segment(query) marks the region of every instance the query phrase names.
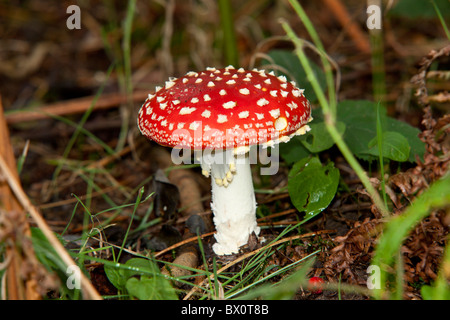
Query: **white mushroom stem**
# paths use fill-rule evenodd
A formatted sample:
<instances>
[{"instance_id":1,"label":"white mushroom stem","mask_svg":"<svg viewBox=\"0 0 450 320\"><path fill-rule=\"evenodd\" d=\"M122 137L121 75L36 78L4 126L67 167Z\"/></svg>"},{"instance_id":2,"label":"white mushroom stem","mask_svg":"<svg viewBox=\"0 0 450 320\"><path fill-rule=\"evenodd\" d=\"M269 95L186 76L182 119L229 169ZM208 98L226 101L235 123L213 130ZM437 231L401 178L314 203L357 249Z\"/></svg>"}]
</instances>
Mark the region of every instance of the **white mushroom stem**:
<instances>
[{"instance_id":1,"label":"white mushroom stem","mask_svg":"<svg viewBox=\"0 0 450 320\"><path fill-rule=\"evenodd\" d=\"M239 248L247 243L249 236L254 232L257 236L260 230L257 225L256 216L256 203L252 179L251 168L248 153L233 155L233 149L230 153L216 152L213 157L216 163L202 164L204 172L210 170L211 174L212 194L212 201L211 206L214 216L213 220L217 231L215 235L217 242L213 246L214 252L218 255L227 255L239 252ZM220 161L224 158L224 154L228 156L228 161Z\"/></svg>"}]
</instances>

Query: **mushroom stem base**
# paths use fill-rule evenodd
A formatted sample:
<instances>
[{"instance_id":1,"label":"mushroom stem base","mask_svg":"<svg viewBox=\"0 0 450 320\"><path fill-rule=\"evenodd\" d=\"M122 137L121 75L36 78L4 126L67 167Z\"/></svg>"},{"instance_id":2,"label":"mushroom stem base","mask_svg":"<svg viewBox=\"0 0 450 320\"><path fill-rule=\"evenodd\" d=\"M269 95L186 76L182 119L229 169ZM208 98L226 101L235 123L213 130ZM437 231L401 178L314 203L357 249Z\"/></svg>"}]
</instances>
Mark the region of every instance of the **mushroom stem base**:
<instances>
[{"instance_id":1,"label":"mushroom stem base","mask_svg":"<svg viewBox=\"0 0 450 320\"><path fill-rule=\"evenodd\" d=\"M256 201L254 193L250 163L248 154L243 155L238 155L236 162L236 169L231 182L226 186L217 184L212 178L212 199L211 208L214 214L214 222L217 232L215 237L218 242L213 245L214 252L218 255L227 255L239 252L239 248L247 243L249 236L254 232L257 236L260 230L257 225L256 216ZM215 177L215 171L222 172L224 164L215 164L211 166L211 176Z\"/></svg>"}]
</instances>

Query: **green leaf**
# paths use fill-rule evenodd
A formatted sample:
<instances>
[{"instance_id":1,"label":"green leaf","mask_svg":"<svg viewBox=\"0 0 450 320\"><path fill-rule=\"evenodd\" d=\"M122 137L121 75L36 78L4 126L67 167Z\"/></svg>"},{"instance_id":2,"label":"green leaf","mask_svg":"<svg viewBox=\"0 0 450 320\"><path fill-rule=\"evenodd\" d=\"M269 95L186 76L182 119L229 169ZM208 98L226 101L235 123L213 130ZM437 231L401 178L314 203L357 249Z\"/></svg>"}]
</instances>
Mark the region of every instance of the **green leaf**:
<instances>
[{"instance_id":1,"label":"green leaf","mask_svg":"<svg viewBox=\"0 0 450 320\"><path fill-rule=\"evenodd\" d=\"M432 19L436 18L436 13L431 2L431 1L404 0L399 0L396 4L389 12L389 14L394 16L401 17L405 17L411 19L416 19L425 18ZM450 17L450 2L447 0L434 0L441 13L445 17Z\"/></svg>"},{"instance_id":2,"label":"green leaf","mask_svg":"<svg viewBox=\"0 0 450 320\"><path fill-rule=\"evenodd\" d=\"M369 144L377 135L376 126L376 109L377 105L374 102L365 100L343 100L338 105L337 119L346 124L346 129L343 137L350 150L359 158L365 160L372 160L374 156L367 152ZM396 132L404 136L407 140L410 147L409 157L406 161L415 162L417 155L422 160L425 150L425 146L418 136L421 131L406 123L387 116L385 109L381 109L381 118L384 125L383 130L388 131Z\"/></svg>"},{"instance_id":3,"label":"green leaf","mask_svg":"<svg viewBox=\"0 0 450 320\"><path fill-rule=\"evenodd\" d=\"M163 276L155 263L149 259L139 258L132 258L125 263L119 266L113 265L105 265L105 272L109 280L117 289L128 292L133 297L143 300L159 300L157 299L171 300L178 299L176 294L169 281Z\"/></svg>"},{"instance_id":4,"label":"green leaf","mask_svg":"<svg viewBox=\"0 0 450 320\"><path fill-rule=\"evenodd\" d=\"M178 298L169 281L163 276L155 263L148 259L138 258L133 258L126 262L133 269L128 271L129 278L126 283L126 289L130 295L141 300L177 300ZM133 277L137 274L140 274L140 279Z\"/></svg>"},{"instance_id":5,"label":"green leaf","mask_svg":"<svg viewBox=\"0 0 450 320\"><path fill-rule=\"evenodd\" d=\"M300 211L306 213L306 218L310 218L320 213L330 204L336 193L339 182L339 170L335 168L333 163L331 162L325 166L322 165L319 159L314 157L309 159L303 159L296 163L289 172L288 181L288 189L291 200L294 206Z\"/></svg>"},{"instance_id":6,"label":"green leaf","mask_svg":"<svg viewBox=\"0 0 450 320\"><path fill-rule=\"evenodd\" d=\"M311 153L304 146L298 136L291 139L288 143L282 143L278 144L280 155L287 164L290 165L304 158L308 157Z\"/></svg>"},{"instance_id":7,"label":"green leaf","mask_svg":"<svg viewBox=\"0 0 450 320\"><path fill-rule=\"evenodd\" d=\"M329 133L324 122L317 122L308 124L312 130L298 138L310 153L318 153L328 149L332 147L335 143L333 139ZM338 121L336 124L337 129L340 134L343 134L345 131L345 123Z\"/></svg>"},{"instance_id":8,"label":"green leaf","mask_svg":"<svg viewBox=\"0 0 450 320\"><path fill-rule=\"evenodd\" d=\"M268 59L262 60L262 64L265 65L270 64L279 66L287 71L289 74L284 73L280 70L276 68L272 68L276 73L284 75L289 78L293 77L299 88L305 89L305 94L310 102L316 102L317 98L315 93L301 64L297 56L293 52L285 50L279 50L275 49L268 52ZM316 76L321 87L325 91L326 89L326 79L323 70L316 64L313 61L309 61L315 75Z\"/></svg>"},{"instance_id":9,"label":"green leaf","mask_svg":"<svg viewBox=\"0 0 450 320\"><path fill-rule=\"evenodd\" d=\"M382 134L382 151L383 157L387 158L394 161L403 162L407 161L409 157L410 151L410 147L407 139L401 134L397 132L387 131ZM379 152L377 142L377 136L369 142L369 149L365 153L369 154L375 157L379 157Z\"/></svg>"},{"instance_id":10,"label":"green leaf","mask_svg":"<svg viewBox=\"0 0 450 320\"><path fill-rule=\"evenodd\" d=\"M425 143L418 137L421 131L417 128L413 127L407 123L387 116L386 121L386 125L385 130L390 131L394 131L402 134L408 141L410 147L410 151L409 156L407 161L412 162L416 162L416 156L418 156L421 161L423 161L423 157L425 153Z\"/></svg>"},{"instance_id":11,"label":"green leaf","mask_svg":"<svg viewBox=\"0 0 450 320\"><path fill-rule=\"evenodd\" d=\"M178 300L176 293L167 279L163 278L161 274L158 274L153 277L149 277L143 276L139 279L134 277L129 279L126 284L126 288L128 292L131 296L136 298L140 300Z\"/></svg>"}]
</instances>

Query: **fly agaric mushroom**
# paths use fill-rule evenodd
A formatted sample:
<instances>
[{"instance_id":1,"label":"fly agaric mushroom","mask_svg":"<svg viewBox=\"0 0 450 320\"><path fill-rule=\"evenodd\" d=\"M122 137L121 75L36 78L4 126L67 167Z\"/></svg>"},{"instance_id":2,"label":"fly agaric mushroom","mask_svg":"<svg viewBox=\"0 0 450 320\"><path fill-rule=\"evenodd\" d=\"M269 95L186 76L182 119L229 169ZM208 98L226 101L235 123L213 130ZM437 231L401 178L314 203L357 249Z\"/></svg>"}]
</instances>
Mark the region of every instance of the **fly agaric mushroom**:
<instances>
[{"instance_id":1,"label":"fly agaric mushroom","mask_svg":"<svg viewBox=\"0 0 450 320\"><path fill-rule=\"evenodd\" d=\"M303 96L303 90L296 87L294 82L288 82L285 76L275 76L273 72L267 73L262 70L246 70L229 66L224 69L208 68L202 72L188 72L185 76L178 78L170 78L163 87L156 87L156 94L150 94L139 111L138 126L142 134L162 145L180 149L185 148L201 152L201 164L203 175L211 176L212 190L211 208L214 214L214 222L217 231L215 237L217 242L213 246L214 252L219 255L238 253L240 247L246 244L250 235L254 232L257 236L260 230L256 221L256 203L248 154L250 146L259 144L265 147L271 147L280 142L288 142L292 136L302 134L310 130L307 124L311 119L309 101Z\"/></svg>"}]
</instances>

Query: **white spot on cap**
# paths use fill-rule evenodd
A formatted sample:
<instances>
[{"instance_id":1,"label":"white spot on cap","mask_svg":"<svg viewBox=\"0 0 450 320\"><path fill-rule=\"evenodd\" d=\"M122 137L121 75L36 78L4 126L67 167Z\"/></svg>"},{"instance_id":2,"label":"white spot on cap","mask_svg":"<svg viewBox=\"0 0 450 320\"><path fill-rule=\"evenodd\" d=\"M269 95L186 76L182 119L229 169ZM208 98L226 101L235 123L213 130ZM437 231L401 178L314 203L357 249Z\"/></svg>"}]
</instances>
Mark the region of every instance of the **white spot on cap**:
<instances>
[{"instance_id":1,"label":"white spot on cap","mask_svg":"<svg viewBox=\"0 0 450 320\"><path fill-rule=\"evenodd\" d=\"M211 114L211 111L207 110L204 110L201 115L202 117L209 118Z\"/></svg>"},{"instance_id":2,"label":"white spot on cap","mask_svg":"<svg viewBox=\"0 0 450 320\"><path fill-rule=\"evenodd\" d=\"M257 105L262 107L263 106L269 104L269 101L267 99L263 98L262 98L257 101Z\"/></svg>"},{"instance_id":3,"label":"white spot on cap","mask_svg":"<svg viewBox=\"0 0 450 320\"><path fill-rule=\"evenodd\" d=\"M288 103L287 106L292 110L296 109L297 107L298 109L298 105L294 102L290 102L292 103Z\"/></svg>"},{"instance_id":4,"label":"white spot on cap","mask_svg":"<svg viewBox=\"0 0 450 320\"><path fill-rule=\"evenodd\" d=\"M196 110L196 108L194 107L183 107L179 112L180 115L183 115L190 114Z\"/></svg>"},{"instance_id":5,"label":"white spot on cap","mask_svg":"<svg viewBox=\"0 0 450 320\"><path fill-rule=\"evenodd\" d=\"M191 99L191 103L198 103L199 101L200 100L196 97L195 97Z\"/></svg>"},{"instance_id":6,"label":"white spot on cap","mask_svg":"<svg viewBox=\"0 0 450 320\"><path fill-rule=\"evenodd\" d=\"M287 96L289 92L283 90L279 91L281 92L282 97L287 97Z\"/></svg>"},{"instance_id":7,"label":"white spot on cap","mask_svg":"<svg viewBox=\"0 0 450 320\"><path fill-rule=\"evenodd\" d=\"M216 71L216 68L212 67L207 67L206 70L209 71Z\"/></svg>"},{"instance_id":8,"label":"white spot on cap","mask_svg":"<svg viewBox=\"0 0 450 320\"><path fill-rule=\"evenodd\" d=\"M266 79L264 82L267 84L271 84L271 80L270 79Z\"/></svg>"},{"instance_id":9,"label":"white spot on cap","mask_svg":"<svg viewBox=\"0 0 450 320\"><path fill-rule=\"evenodd\" d=\"M187 78L183 78L182 82L185 84L189 81L188 80Z\"/></svg>"},{"instance_id":10,"label":"white spot on cap","mask_svg":"<svg viewBox=\"0 0 450 320\"><path fill-rule=\"evenodd\" d=\"M225 115L220 115L219 113L217 121L219 123L223 123L228 121L227 116Z\"/></svg>"},{"instance_id":11,"label":"white spot on cap","mask_svg":"<svg viewBox=\"0 0 450 320\"><path fill-rule=\"evenodd\" d=\"M259 84L257 84L254 86L258 89L261 89L263 87Z\"/></svg>"},{"instance_id":12,"label":"white spot on cap","mask_svg":"<svg viewBox=\"0 0 450 320\"><path fill-rule=\"evenodd\" d=\"M242 67L237 70L237 71L241 73L245 72L244 67L243 69Z\"/></svg>"},{"instance_id":13,"label":"white spot on cap","mask_svg":"<svg viewBox=\"0 0 450 320\"><path fill-rule=\"evenodd\" d=\"M168 89L169 89L175 85L175 82L173 81L166 81L165 84L165 88Z\"/></svg>"},{"instance_id":14,"label":"white spot on cap","mask_svg":"<svg viewBox=\"0 0 450 320\"><path fill-rule=\"evenodd\" d=\"M287 80L285 76L282 75L277 78L282 82L286 82Z\"/></svg>"},{"instance_id":15,"label":"white spot on cap","mask_svg":"<svg viewBox=\"0 0 450 320\"><path fill-rule=\"evenodd\" d=\"M264 114L262 113L255 113L257 117L258 120L260 120L264 118Z\"/></svg>"},{"instance_id":16,"label":"white spot on cap","mask_svg":"<svg viewBox=\"0 0 450 320\"><path fill-rule=\"evenodd\" d=\"M148 98L149 100L153 99L155 95L151 94L148 94Z\"/></svg>"},{"instance_id":17,"label":"white spot on cap","mask_svg":"<svg viewBox=\"0 0 450 320\"><path fill-rule=\"evenodd\" d=\"M228 80L226 83L226 84L231 85L236 83L236 81L234 80Z\"/></svg>"},{"instance_id":18,"label":"white spot on cap","mask_svg":"<svg viewBox=\"0 0 450 320\"><path fill-rule=\"evenodd\" d=\"M207 85L209 87L213 87L216 85L211 81L209 81Z\"/></svg>"},{"instance_id":19,"label":"white spot on cap","mask_svg":"<svg viewBox=\"0 0 450 320\"><path fill-rule=\"evenodd\" d=\"M158 102L162 102L165 98L166 97L158 96L157 99Z\"/></svg>"},{"instance_id":20,"label":"white spot on cap","mask_svg":"<svg viewBox=\"0 0 450 320\"><path fill-rule=\"evenodd\" d=\"M220 81L223 79L220 77L216 77L215 79L216 81Z\"/></svg>"},{"instance_id":21,"label":"white spot on cap","mask_svg":"<svg viewBox=\"0 0 450 320\"><path fill-rule=\"evenodd\" d=\"M238 114L239 118L247 118L249 115L249 111L243 111Z\"/></svg>"},{"instance_id":22,"label":"white spot on cap","mask_svg":"<svg viewBox=\"0 0 450 320\"><path fill-rule=\"evenodd\" d=\"M235 107L237 103L234 101L229 101L225 103L224 102L223 107L226 109L231 109Z\"/></svg>"},{"instance_id":23,"label":"white spot on cap","mask_svg":"<svg viewBox=\"0 0 450 320\"><path fill-rule=\"evenodd\" d=\"M280 109L272 109L274 110L270 110L269 112L272 117L276 119L277 118L280 116Z\"/></svg>"},{"instance_id":24,"label":"white spot on cap","mask_svg":"<svg viewBox=\"0 0 450 320\"><path fill-rule=\"evenodd\" d=\"M182 129L184 127L185 123L178 123L177 126L178 129Z\"/></svg>"},{"instance_id":25,"label":"white spot on cap","mask_svg":"<svg viewBox=\"0 0 450 320\"><path fill-rule=\"evenodd\" d=\"M167 106L168 103L166 102L164 103L160 103L159 107L160 107L161 110L164 110Z\"/></svg>"},{"instance_id":26,"label":"white spot on cap","mask_svg":"<svg viewBox=\"0 0 450 320\"><path fill-rule=\"evenodd\" d=\"M180 102L180 100L173 100L172 103L174 105L178 105Z\"/></svg>"},{"instance_id":27,"label":"white spot on cap","mask_svg":"<svg viewBox=\"0 0 450 320\"><path fill-rule=\"evenodd\" d=\"M193 130L197 130L201 123L202 122L196 121L195 121L191 123L189 127L189 129Z\"/></svg>"},{"instance_id":28,"label":"white spot on cap","mask_svg":"<svg viewBox=\"0 0 450 320\"><path fill-rule=\"evenodd\" d=\"M275 120L275 122L274 126L277 131L281 131L285 129L286 128L288 124L286 118L282 117L279 117L279 118Z\"/></svg>"},{"instance_id":29,"label":"white spot on cap","mask_svg":"<svg viewBox=\"0 0 450 320\"><path fill-rule=\"evenodd\" d=\"M246 88L241 88L240 90L239 88L239 93L244 94L242 95L246 95L250 94L250 91Z\"/></svg>"},{"instance_id":30,"label":"white spot on cap","mask_svg":"<svg viewBox=\"0 0 450 320\"><path fill-rule=\"evenodd\" d=\"M292 94L295 96L293 97L298 97L302 95L303 95L304 89L296 89L292 91Z\"/></svg>"},{"instance_id":31,"label":"white spot on cap","mask_svg":"<svg viewBox=\"0 0 450 320\"><path fill-rule=\"evenodd\" d=\"M161 126L165 127L166 125L167 127L167 120L163 120L162 122L161 120Z\"/></svg>"},{"instance_id":32,"label":"white spot on cap","mask_svg":"<svg viewBox=\"0 0 450 320\"><path fill-rule=\"evenodd\" d=\"M195 82L196 83L200 83L204 80L202 78L198 78Z\"/></svg>"},{"instance_id":33,"label":"white spot on cap","mask_svg":"<svg viewBox=\"0 0 450 320\"><path fill-rule=\"evenodd\" d=\"M206 101L210 101L211 99L211 97L207 94L206 94L203 96L205 102Z\"/></svg>"},{"instance_id":34,"label":"white spot on cap","mask_svg":"<svg viewBox=\"0 0 450 320\"><path fill-rule=\"evenodd\" d=\"M270 95L274 96L272 97L277 97L277 90L271 90L270 93Z\"/></svg>"},{"instance_id":35,"label":"white spot on cap","mask_svg":"<svg viewBox=\"0 0 450 320\"><path fill-rule=\"evenodd\" d=\"M222 96L226 95L226 91L223 89L221 90L220 90L219 94Z\"/></svg>"}]
</instances>

